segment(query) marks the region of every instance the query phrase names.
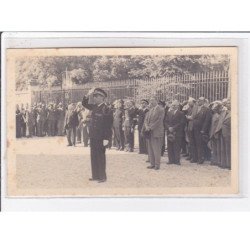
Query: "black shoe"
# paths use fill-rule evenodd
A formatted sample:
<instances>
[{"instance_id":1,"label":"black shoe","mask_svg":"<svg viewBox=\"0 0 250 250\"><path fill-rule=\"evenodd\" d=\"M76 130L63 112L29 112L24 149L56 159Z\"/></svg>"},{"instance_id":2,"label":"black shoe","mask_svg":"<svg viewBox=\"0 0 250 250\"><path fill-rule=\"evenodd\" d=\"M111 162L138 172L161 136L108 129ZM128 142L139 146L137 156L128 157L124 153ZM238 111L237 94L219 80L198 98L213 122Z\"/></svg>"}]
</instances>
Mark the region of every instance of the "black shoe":
<instances>
[{"instance_id":1,"label":"black shoe","mask_svg":"<svg viewBox=\"0 0 250 250\"><path fill-rule=\"evenodd\" d=\"M150 169L154 169L156 167L154 166L149 166L146 168Z\"/></svg>"},{"instance_id":2,"label":"black shoe","mask_svg":"<svg viewBox=\"0 0 250 250\"><path fill-rule=\"evenodd\" d=\"M72 144L68 144L67 146L72 146Z\"/></svg>"},{"instance_id":3,"label":"black shoe","mask_svg":"<svg viewBox=\"0 0 250 250\"><path fill-rule=\"evenodd\" d=\"M89 181L98 181L98 179L89 178Z\"/></svg>"},{"instance_id":4,"label":"black shoe","mask_svg":"<svg viewBox=\"0 0 250 250\"><path fill-rule=\"evenodd\" d=\"M160 167L156 167L153 169L158 170L160 169Z\"/></svg>"},{"instance_id":5,"label":"black shoe","mask_svg":"<svg viewBox=\"0 0 250 250\"><path fill-rule=\"evenodd\" d=\"M197 163L197 161L196 160L192 160L189 162L193 163Z\"/></svg>"},{"instance_id":6,"label":"black shoe","mask_svg":"<svg viewBox=\"0 0 250 250\"><path fill-rule=\"evenodd\" d=\"M191 158L189 157L187 157L186 160L191 160Z\"/></svg>"},{"instance_id":7,"label":"black shoe","mask_svg":"<svg viewBox=\"0 0 250 250\"><path fill-rule=\"evenodd\" d=\"M144 161L147 162L151 162L148 160Z\"/></svg>"},{"instance_id":8,"label":"black shoe","mask_svg":"<svg viewBox=\"0 0 250 250\"><path fill-rule=\"evenodd\" d=\"M175 165L181 165L179 161L178 163L175 163Z\"/></svg>"},{"instance_id":9,"label":"black shoe","mask_svg":"<svg viewBox=\"0 0 250 250\"><path fill-rule=\"evenodd\" d=\"M168 165L173 164L175 163L172 162L167 162Z\"/></svg>"},{"instance_id":10,"label":"black shoe","mask_svg":"<svg viewBox=\"0 0 250 250\"><path fill-rule=\"evenodd\" d=\"M106 179L101 179L103 180L99 180L98 183L101 183L106 182Z\"/></svg>"}]
</instances>

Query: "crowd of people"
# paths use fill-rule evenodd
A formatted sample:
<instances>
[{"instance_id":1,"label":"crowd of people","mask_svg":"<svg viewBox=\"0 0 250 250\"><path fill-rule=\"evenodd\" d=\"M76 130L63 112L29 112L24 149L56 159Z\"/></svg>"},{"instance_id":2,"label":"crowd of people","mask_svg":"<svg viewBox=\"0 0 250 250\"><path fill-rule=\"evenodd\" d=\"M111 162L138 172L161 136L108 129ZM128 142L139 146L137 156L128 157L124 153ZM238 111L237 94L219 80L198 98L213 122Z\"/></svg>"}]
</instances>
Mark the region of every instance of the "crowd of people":
<instances>
[{"instance_id":1,"label":"crowd of people","mask_svg":"<svg viewBox=\"0 0 250 250\"><path fill-rule=\"evenodd\" d=\"M132 100L117 100L112 104L108 104L109 109L113 118L112 125L112 135L109 139L108 148L115 147L118 151L134 152L135 130L138 129L139 154L143 154L148 155L149 168L158 170L160 167L161 157L167 149L168 155L168 164L181 165L181 156L184 157L192 163L201 164L209 160L211 165L216 165L222 168L231 168L231 128L230 99L226 99L209 103L207 99L201 97L196 100L190 97L188 100L182 103L176 100L169 104L152 97L148 100L142 99L138 108ZM36 103L31 106L17 106L16 111L16 138L38 136L38 137L49 136L62 136L67 134L68 146L74 146L78 143L83 143L85 147L89 146L89 127L91 123L91 111L85 108L80 101L78 104L72 103L64 109L62 103L57 104L53 103L46 105L42 103Z\"/></svg>"},{"instance_id":2,"label":"crowd of people","mask_svg":"<svg viewBox=\"0 0 250 250\"><path fill-rule=\"evenodd\" d=\"M16 137L19 138L25 137L28 138L35 136L39 137L50 136L64 136L68 130L73 135L69 137L70 145L76 145L76 138L79 143L83 142L84 146L88 146L88 127L89 117L88 115L89 111L84 109L80 102L76 105L73 103L69 105L64 110L62 102L57 105L54 103L50 103L47 105L43 103L35 103L30 106L26 103L25 108L23 104L16 106ZM69 114L73 109L75 116L69 118Z\"/></svg>"}]
</instances>

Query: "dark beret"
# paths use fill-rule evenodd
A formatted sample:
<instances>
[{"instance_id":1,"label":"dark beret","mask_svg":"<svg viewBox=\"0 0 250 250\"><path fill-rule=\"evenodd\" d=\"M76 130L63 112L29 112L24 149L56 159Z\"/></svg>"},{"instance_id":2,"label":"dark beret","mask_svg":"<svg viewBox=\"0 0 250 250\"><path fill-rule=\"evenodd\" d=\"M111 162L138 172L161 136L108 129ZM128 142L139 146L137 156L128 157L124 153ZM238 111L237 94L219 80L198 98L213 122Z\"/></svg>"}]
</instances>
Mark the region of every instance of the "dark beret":
<instances>
[{"instance_id":1,"label":"dark beret","mask_svg":"<svg viewBox=\"0 0 250 250\"><path fill-rule=\"evenodd\" d=\"M149 104L148 100L144 99L142 99L141 102L145 102L145 103Z\"/></svg>"}]
</instances>

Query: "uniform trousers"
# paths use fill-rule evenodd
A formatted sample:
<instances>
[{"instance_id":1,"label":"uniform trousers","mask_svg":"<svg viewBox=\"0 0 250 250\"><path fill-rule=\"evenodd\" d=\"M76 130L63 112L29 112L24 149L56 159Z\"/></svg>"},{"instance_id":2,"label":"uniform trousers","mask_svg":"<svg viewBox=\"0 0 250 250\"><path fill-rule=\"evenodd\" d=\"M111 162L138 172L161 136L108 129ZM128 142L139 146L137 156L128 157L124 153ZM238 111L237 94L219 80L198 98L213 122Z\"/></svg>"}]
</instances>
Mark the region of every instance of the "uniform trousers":
<instances>
[{"instance_id":1,"label":"uniform trousers","mask_svg":"<svg viewBox=\"0 0 250 250\"><path fill-rule=\"evenodd\" d=\"M149 158L151 166L158 167L160 167L161 153L162 146L163 142L163 138L161 137L154 137L151 135L148 141L148 150Z\"/></svg>"},{"instance_id":2,"label":"uniform trousers","mask_svg":"<svg viewBox=\"0 0 250 250\"><path fill-rule=\"evenodd\" d=\"M106 174L106 159L105 152L106 150L104 146L103 145L103 140L102 140L95 138L90 138L90 142L91 160L91 165L92 175L92 179L99 180L105 180L107 179Z\"/></svg>"}]
</instances>

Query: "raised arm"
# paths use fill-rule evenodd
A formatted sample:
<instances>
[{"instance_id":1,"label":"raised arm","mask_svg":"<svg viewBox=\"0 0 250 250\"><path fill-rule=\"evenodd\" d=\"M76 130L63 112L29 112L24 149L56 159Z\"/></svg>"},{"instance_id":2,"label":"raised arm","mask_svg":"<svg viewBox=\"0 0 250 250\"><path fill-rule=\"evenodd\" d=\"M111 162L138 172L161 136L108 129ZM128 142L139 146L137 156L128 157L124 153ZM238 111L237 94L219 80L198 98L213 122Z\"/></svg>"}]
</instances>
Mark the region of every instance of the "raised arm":
<instances>
[{"instance_id":1,"label":"raised arm","mask_svg":"<svg viewBox=\"0 0 250 250\"><path fill-rule=\"evenodd\" d=\"M87 96L83 96L82 105L89 110L93 110L95 106L94 104L90 104L88 103L89 99Z\"/></svg>"}]
</instances>

